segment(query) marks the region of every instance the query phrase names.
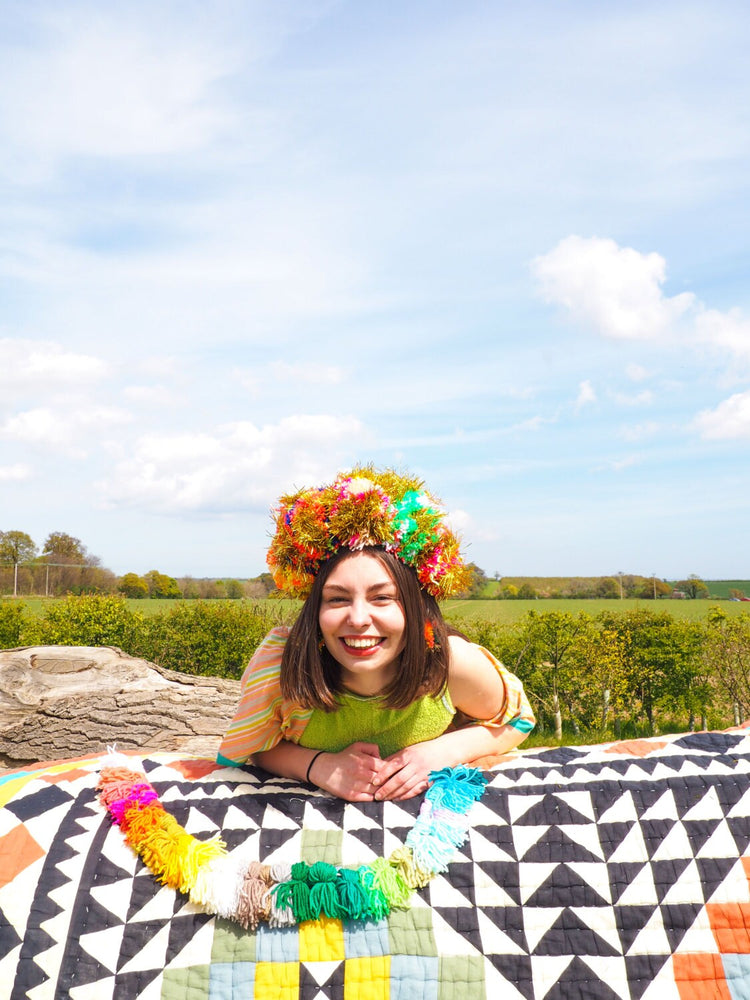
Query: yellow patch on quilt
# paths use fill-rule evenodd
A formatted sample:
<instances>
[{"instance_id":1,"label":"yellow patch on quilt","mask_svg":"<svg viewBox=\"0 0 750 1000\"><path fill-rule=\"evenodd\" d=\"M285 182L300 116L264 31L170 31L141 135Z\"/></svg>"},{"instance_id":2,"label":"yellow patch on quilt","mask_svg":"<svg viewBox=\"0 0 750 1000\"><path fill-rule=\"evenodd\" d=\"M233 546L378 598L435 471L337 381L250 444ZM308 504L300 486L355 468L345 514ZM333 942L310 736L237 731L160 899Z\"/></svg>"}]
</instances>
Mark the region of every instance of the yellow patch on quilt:
<instances>
[{"instance_id":1,"label":"yellow patch on quilt","mask_svg":"<svg viewBox=\"0 0 750 1000\"><path fill-rule=\"evenodd\" d=\"M344 1000L389 1000L390 994L390 974L391 960L390 956L367 956L363 957L346 959L345 967Z\"/></svg>"},{"instance_id":2,"label":"yellow patch on quilt","mask_svg":"<svg viewBox=\"0 0 750 1000\"><path fill-rule=\"evenodd\" d=\"M274 962L258 962L255 969L255 977L254 1000L299 1000L299 962L293 962L280 963Z\"/></svg>"},{"instance_id":3,"label":"yellow patch on quilt","mask_svg":"<svg viewBox=\"0 0 750 1000\"><path fill-rule=\"evenodd\" d=\"M345 952L343 928L342 920L322 916L316 921L305 921L299 925L299 953L300 961L310 962L331 961L341 961L345 959Z\"/></svg>"}]
</instances>

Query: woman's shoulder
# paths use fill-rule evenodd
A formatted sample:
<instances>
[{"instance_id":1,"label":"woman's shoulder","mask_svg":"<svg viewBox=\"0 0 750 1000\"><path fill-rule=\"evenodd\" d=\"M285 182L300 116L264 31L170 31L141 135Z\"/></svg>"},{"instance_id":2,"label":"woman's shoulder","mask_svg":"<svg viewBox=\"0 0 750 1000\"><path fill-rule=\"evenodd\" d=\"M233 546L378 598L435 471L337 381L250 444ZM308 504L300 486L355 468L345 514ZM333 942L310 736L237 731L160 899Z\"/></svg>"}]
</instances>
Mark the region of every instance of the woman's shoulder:
<instances>
[{"instance_id":1,"label":"woman's shoulder","mask_svg":"<svg viewBox=\"0 0 750 1000\"><path fill-rule=\"evenodd\" d=\"M488 662L493 665L497 662L490 652L483 647L469 641L462 636L449 635L450 655L450 674L466 674L487 666Z\"/></svg>"}]
</instances>

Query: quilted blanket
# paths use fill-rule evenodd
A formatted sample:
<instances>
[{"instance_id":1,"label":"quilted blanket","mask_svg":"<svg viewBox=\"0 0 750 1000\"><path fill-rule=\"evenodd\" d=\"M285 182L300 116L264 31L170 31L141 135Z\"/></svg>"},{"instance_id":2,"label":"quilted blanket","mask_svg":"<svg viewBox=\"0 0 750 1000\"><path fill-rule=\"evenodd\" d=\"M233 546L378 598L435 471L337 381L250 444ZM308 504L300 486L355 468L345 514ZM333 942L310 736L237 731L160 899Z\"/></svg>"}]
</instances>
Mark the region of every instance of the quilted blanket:
<instances>
[{"instance_id":1,"label":"quilted blanket","mask_svg":"<svg viewBox=\"0 0 750 1000\"><path fill-rule=\"evenodd\" d=\"M513 755L490 773L484 797L471 808L469 836L448 869L415 894L409 909L395 909L383 920L343 922L327 918L282 928L261 925L254 932L204 912L178 892L160 884L130 849L98 800L96 786L101 759L91 757L0 774L0 999L5 1000L68 998L75 1000L235 1000L482 1000L750 1000L750 733L735 730ZM223 768L208 760L158 753L139 760L163 804L191 834L205 839L220 831L230 851L251 841L256 858L269 864L321 860L344 866L364 864L399 847L415 822L420 802L347 804L308 787L255 770Z\"/></svg>"}]
</instances>

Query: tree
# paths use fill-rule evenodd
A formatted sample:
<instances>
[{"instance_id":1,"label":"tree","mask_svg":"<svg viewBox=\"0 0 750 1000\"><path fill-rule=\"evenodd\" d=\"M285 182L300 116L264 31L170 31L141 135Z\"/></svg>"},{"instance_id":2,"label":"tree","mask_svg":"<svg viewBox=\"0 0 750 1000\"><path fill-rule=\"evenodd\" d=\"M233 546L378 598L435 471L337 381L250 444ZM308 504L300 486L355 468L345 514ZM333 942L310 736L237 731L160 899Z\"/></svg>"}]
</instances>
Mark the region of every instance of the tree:
<instances>
[{"instance_id":1,"label":"tree","mask_svg":"<svg viewBox=\"0 0 750 1000\"><path fill-rule=\"evenodd\" d=\"M681 580L675 584L675 589L683 592L690 598L694 599L699 598L705 598L709 596L709 592L708 588L701 578L695 575L691 575L685 580Z\"/></svg>"},{"instance_id":2,"label":"tree","mask_svg":"<svg viewBox=\"0 0 750 1000\"><path fill-rule=\"evenodd\" d=\"M225 582L226 594L228 598L234 600L244 598L244 591L241 583L235 579L231 579L226 581Z\"/></svg>"},{"instance_id":3,"label":"tree","mask_svg":"<svg viewBox=\"0 0 750 1000\"><path fill-rule=\"evenodd\" d=\"M13 566L13 595L18 596L18 568L20 564L31 562L37 555L37 547L29 535L20 531L0 532L0 561Z\"/></svg>"},{"instance_id":4,"label":"tree","mask_svg":"<svg viewBox=\"0 0 750 1000\"><path fill-rule=\"evenodd\" d=\"M735 705L735 716L747 717L750 712L750 615L730 616L716 606L709 612L703 649L703 656L710 673L715 676Z\"/></svg>"},{"instance_id":5,"label":"tree","mask_svg":"<svg viewBox=\"0 0 750 1000\"><path fill-rule=\"evenodd\" d=\"M466 565L471 574L471 582L468 596L471 598L477 598L481 597L488 582L487 576L481 568L472 562Z\"/></svg>"},{"instance_id":6,"label":"tree","mask_svg":"<svg viewBox=\"0 0 750 1000\"><path fill-rule=\"evenodd\" d=\"M519 600L529 600L537 598L537 593L533 586L529 582L524 582L519 589L517 596Z\"/></svg>"},{"instance_id":7,"label":"tree","mask_svg":"<svg viewBox=\"0 0 750 1000\"><path fill-rule=\"evenodd\" d=\"M0 560L15 565L32 561L37 556L37 547L29 535L20 531L0 532Z\"/></svg>"},{"instance_id":8,"label":"tree","mask_svg":"<svg viewBox=\"0 0 750 1000\"><path fill-rule=\"evenodd\" d=\"M595 589L596 596L605 599L612 599L620 597L620 587L618 581L611 577L606 577L598 580Z\"/></svg>"},{"instance_id":9,"label":"tree","mask_svg":"<svg viewBox=\"0 0 750 1000\"><path fill-rule=\"evenodd\" d=\"M149 588L148 584L144 578L132 572L124 575L119 582L118 589L125 597L133 599L140 599L149 597Z\"/></svg>"},{"instance_id":10,"label":"tree","mask_svg":"<svg viewBox=\"0 0 750 1000\"><path fill-rule=\"evenodd\" d=\"M567 612L544 612L528 611L524 628L527 651L524 655L536 665L524 683L537 699L552 715L556 739L562 740L562 707L574 701L580 688L580 671L577 667L577 657L573 655L574 647L592 627L592 619L583 612L575 617Z\"/></svg>"},{"instance_id":11,"label":"tree","mask_svg":"<svg viewBox=\"0 0 750 1000\"><path fill-rule=\"evenodd\" d=\"M152 598L159 598L178 599L182 597L182 594L176 580L155 570L151 570L144 576L149 589L149 596Z\"/></svg>"},{"instance_id":12,"label":"tree","mask_svg":"<svg viewBox=\"0 0 750 1000\"><path fill-rule=\"evenodd\" d=\"M49 534L44 544L42 555L52 562L78 565L90 562L99 561L90 558L85 547L80 540L63 532L56 531Z\"/></svg>"}]
</instances>

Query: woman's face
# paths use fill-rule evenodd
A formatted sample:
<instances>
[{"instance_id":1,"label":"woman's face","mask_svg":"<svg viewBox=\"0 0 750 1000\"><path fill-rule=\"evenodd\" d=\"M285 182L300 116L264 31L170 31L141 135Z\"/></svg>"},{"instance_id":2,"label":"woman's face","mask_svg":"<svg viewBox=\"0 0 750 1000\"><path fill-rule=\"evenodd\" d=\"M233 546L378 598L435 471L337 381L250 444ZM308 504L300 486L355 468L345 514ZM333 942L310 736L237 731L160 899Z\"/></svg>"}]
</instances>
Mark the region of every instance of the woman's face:
<instances>
[{"instance_id":1,"label":"woman's face","mask_svg":"<svg viewBox=\"0 0 750 1000\"><path fill-rule=\"evenodd\" d=\"M363 552L356 552L340 561L331 572L323 586L319 617L319 624L324 643L341 668L341 683L349 690L360 695L375 695L392 681L405 641L405 619L398 588L380 560Z\"/></svg>"}]
</instances>

